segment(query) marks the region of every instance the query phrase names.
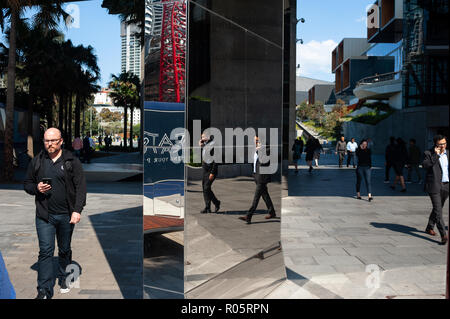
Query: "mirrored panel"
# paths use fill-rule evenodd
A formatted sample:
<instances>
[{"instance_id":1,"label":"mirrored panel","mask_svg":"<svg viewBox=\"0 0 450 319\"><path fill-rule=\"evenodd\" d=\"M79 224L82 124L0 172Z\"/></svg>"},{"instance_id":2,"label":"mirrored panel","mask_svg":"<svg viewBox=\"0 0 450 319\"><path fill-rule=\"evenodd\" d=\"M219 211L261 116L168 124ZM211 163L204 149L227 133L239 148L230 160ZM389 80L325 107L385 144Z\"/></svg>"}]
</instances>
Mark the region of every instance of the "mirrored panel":
<instances>
[{"instance_id":1,"label":"mirrored panel","mask_svg":"<svg viewBox=\"0 0 450 319\"><path fill-rule=\"evenodd\" d=\"M185 297L190 298L264 298L285 279L285 271L280 242L281 190L281 167L282 85L283 51L281 46L283 19L283 1L245 1L245 5L236 1L217 0L213 1L191 1L189 8L189 61L186 117L190 146L190 161L186 164L185 277ZM266 10L271 11L271 19L265 21L255 17L266 14Z\"/></svg>"},{"instance_id":2,"label":"mirrored panel","mask_svg":"<svg viewBox=\"0 0 450 319\"><path fill-rule=\"evenodd\" d=\"M146 6L145 80L144 157L144 232L145 236L144 247L144 291L147 298L157 299L162 298L183 298L183 250L184 240L183 236L184 220L184 166L181 146L184 140L185 106L185 72L187 25L186 14L187 10L186 1L173 1L147 0Z\"/></svg>"}]
</instances>

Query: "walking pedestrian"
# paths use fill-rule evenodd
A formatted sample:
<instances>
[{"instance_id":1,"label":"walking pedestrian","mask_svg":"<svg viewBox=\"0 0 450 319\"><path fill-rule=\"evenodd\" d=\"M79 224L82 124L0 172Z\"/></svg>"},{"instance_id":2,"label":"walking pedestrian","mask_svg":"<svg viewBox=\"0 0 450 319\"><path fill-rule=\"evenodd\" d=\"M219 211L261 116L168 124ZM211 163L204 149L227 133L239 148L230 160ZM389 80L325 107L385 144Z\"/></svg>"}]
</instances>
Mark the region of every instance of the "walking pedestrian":
<instances>
[{"instance_id":1,"label":"walking pedestrian","mask_svg":"<svg viewBox=\"0 0 450 319\"><path fill-rule=\"evenodd\" d=\"M369 202L373 200L371 186L371 169L372 165L371 156L371 151L368 147L368 142L365 140L363 140L356 151L357 163L356 173L357 177L356 185L357 199L362 199L360 191L361 185L362 180L364 180L368 194L368 198Z\"/></svg>"},{"instance_id":2,"label":"walking pedestrian","mask_svg":"<svg viewBox=\"0 0 450 319\"><path fill-rule=\"evenodd\" d=\"M83 143L79 135L78 134L72 143L72 147L74 151L74 155L79 159L81 155L81 152L83 148Z\"/></svg>"},{"instance_id":3,"label":"walking pedestrian","mask_svg":"<svg viewBox=\"0 0 450 319\"><path fill-rule=\"evenodd\" d=\"M385 151L385 178L384 183L389 183L390 181L389 174L390 176L390 170L393 166L393 155L395 150L396 144L396 140L394 136L391 136L389 140L390 140L389 144L386 146Z\"/></svg>"},{"instance_id":4,"label":"walking pedestrian","mask_svg":"<svg viewBox=\"0 0 450 319\"><path fill-rule=\"evenodd\" d=\"M406 192L406 187L404 178L403 171L408 159L408 155L405 143L402 138L399 137L396 139L396 143L393 152L392 164L396 175L395 179L393 183L390 187L395 191L396 183L400 183L402 188L401 192Z\"/></svg>"},{"instance_id":5,"label":"walking pedestrian","mask_svg":"<svg viewBox=\"0 0 450 319\"><path fill-rule=\"evenodd\" d=\"M412 181L412 171L414 170L416 174L418 179L417 183L421 183L422 182L422 178L419 166L421 161L421 152L419 148L416 144L416 140L414 139L410 139L409 143L408 158L407 169L408 167L407 183L411 183Z\"/></svg>"},{"instance_id":6,"label":"walking pedestrian","mask_svg":"<svg viewBox=\"0 0 450 319\"><path fill-rule=\"evenodd\" d=\"M315 139L311 136L310 136L307 141L307 142L305 146L305 151L306 153L305 160L308 166L309 166L309 170L307 170L311 173L313 169L312 164L313 159L316 146L314 140Z\"/></svg>"},{"instance_id":7,"label":"walking pedestrian","mask_svg":"<svg viewBox=\"0 0 450 319\"><path fill-rule=\"evenodd\" d=\"M217 176L218 170L218 164L211 158L207 158L206 155L207 155L205 147L209 148L213 146L214 142L210 135L203 133L200 140L199 145L202 149L202 162L203 174L202 185L205 207L201 212L203 214L207 213L211 213L211 201L215 206L215 214L219 211L221 202L218 200L212 190L212 185L215 180ZM211 155L213 156L214 149L212 149Z\"/></svg>"},{"instance_id":8,"label":"walking pedestrian","mask_svg":"<svg viewBox=\"0 0 450 319\"><path fill-rule=\"evenodd\" d=\"M60 130L50 127L44 134L44 149L29 163L23 189L29 194L35 196L36 210L36 216L35 220L39 246L37 287L38 293L36 299L51 299L53 295L53 258L55 247L55 237L58 245L58 258L59 262L58 277L61 293L67 293L70 289L69 284L66 279L68 275L67 268L72 262L71 240L74 227L81 219L81 213L86 203L86 185L84 173L80 162L70 151L61 148L63 141Z\"/></svg>"},{"instance_id":9,"label":"walking pedestrian","mask_svg":"<svg viewBox=\"0 0 450 319\"><path fill-rule=\"evenodd\" d=\"M256 186L254 196L251 206L246 215L238 218L247 222L245 223L250 224L253 215L257 208L260 198L262 197L267 207L267 214L264 219L269 219L276 218L276 214L274 206L268 191L267 184L271 182L271 175L261 172L261 167L266 167L270 165L270 162L264 163L260 163L260 154L265 151L261 144L258 136L256 136L254 142L255 140L255 149L253 167L253 173L254 179Z\"/></svg>"},{"instance_id":10,"label":"walking pedestrian","mask_svg":"<svg viewBox=\"0 0 450 319\"><path fill-rule=\"evenodd\" d=\"M448 161L447 138L442 135L436 135L433 140L434 142L434 147L424 153L424 159L422 165L426 170L424 190L429 194L433 207L425 232L431 235L436 235L433 229L436 224L441 237L441 244L444 245L447 243L448 239L445 222L443 217L443 213L442 209L449 195L449 168Z\"/></svg>"},{"instance_id":11,"label":"walking pedestrian","mask_svg":"<svg viewBox=\"0 0 450 319\"><path fill-rule=\"evenodd\" d=\"M355 138L351 138L351 142L350 140L347 144L347 167L349 167L350 163L352 163L354 169L356 167L355 162L355 154L357 147L358 149L358 144L356 143Z\"/></svg>"},{"instance_id":12,"label":"walking pedestrian","mask_svg":"<svg viewBox=\"0 0 450 319\"><path fill-rule=\"evenodd\" d=\"M319 166L318 162L320 158L320 154L323 152L323 148L320 142L316 137L314 140L314 144L315 146L313 158L315 162L315 166L317 167Z\"/></svg>"},{"instance_id":13,"label":"walking pedestrian","mask_svg":"<svg viewBox=\"0 0 450 319\"><path fill-rule=\"evenodd\" d=\"M341 168L346 154L347 146L346 148L347 143L345 141L345 137L343 136L341 136L339 141L337 142L335 150L335 154L337 154L339 159L339 168Z\"/></svg>"},{"instance_id":14,"label":"walking pedestrian","mask_svg":"<svg viewBox=\"0 0 450 319\"><path fill-rule=\"evenodd\" d=\"M302 151L303 153L304 143L300 136L294 142L293 146L292 147L293 155L293 159L295 167L295 174L299 173L298 172L298 164L301 159Z\"/></svg>"}]
</instances>

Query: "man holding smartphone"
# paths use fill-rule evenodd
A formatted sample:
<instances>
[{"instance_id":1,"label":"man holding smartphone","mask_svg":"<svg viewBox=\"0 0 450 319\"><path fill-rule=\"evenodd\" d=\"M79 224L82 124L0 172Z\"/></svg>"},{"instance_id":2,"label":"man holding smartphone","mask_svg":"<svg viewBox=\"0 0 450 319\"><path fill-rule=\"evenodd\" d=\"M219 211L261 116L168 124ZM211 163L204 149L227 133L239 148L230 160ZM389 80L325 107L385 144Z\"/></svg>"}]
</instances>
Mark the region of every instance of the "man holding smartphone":
<instances>
[{"instance_id":1,"label":"man holding smartphone","mask_svg":"<svg viewBox=\"0 0 450 319\"><path fill-rule=\"evenodd\" d=\"M449 194L449 171L447 145L447 138L442 135L436 135L433 140L434 142L434 146L431 150L425 151L424 156L423 166L426 170L425 183L425 191L429 194L433 207L425 232L433 236L437 234L433 230L435 225L436 225L441 237L441 244L444 245L448 242L448 237L446 233L446 226L444 221L442 209Z\"/></svg>"},{"instance_id":2,"label":"man holding smartphone","mask_svg":"<svg viewBox=\"0 0 450 319\"><path fill-rule=\"evenodd\" d=\"M86 185L85 178L81 163L71 152L62 148L63 141L60 130L50 127L44 134L44 144L45 150L41 151L30 163L27 170L27 175L24 182L24 188L27 193L35 196L36 210L36 227L39 243L37 299L50 299L53 295L53 265L52 261L55 247L55 236L58 246L58 259L59 263L58 276L61 293L66 293L70 290L66 279L68 274L66 270L68 265L72 263L71 239L74 227L80 220L82 210L86 202Z\"/></svg>"},{"instance_id":3,"label":"man holding smartphone","mask_svg":"<svg viewBox=\"0 0 450 319\"><path fill-rule=\"evenodd\" d=\"M219 211L221 202L218 200L212 190L212 185L214 181L217 176L218 170L218 166L216 162L212 159L206 159L206 150L213 147L214 143L211 137L203 132L199 145L202 149L202 164L203 172L202 185L205 207L201 212L203 214L211 213L211 201L215 206L215 214ZM214 149L212 149L211 157L214 153Z\"/></svg>"}]
</instances>

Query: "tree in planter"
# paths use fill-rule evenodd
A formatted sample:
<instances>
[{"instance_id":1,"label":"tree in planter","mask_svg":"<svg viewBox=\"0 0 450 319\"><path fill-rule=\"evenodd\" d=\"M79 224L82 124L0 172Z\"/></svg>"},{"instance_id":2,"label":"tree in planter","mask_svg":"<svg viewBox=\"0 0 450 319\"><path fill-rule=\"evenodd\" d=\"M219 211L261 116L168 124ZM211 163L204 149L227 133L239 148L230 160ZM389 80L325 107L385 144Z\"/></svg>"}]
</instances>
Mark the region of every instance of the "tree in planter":
<instances>
[{"instance_id":1,"label":"tree in planter","mask_svg":"<svg viewBox=\"0 0 450 319\"><path fill-rule=\"evenodd\" d=\"M16 78L16 51L17 37L16 39L17 26L21 16L26 8L30 8L34 5L37 9L37 13L33 17L33 24L42 26L48 30L57 29L59 20L61 17L66 20L69 16L62 8L62 0L55 0L41 3L35 6L31 0L0 0L0 27L4 33L7 22L9 22L10 37L9 42L8 68L7 70L8 76L6 104L5 112L6 114L4 140L4 164L3 177L5 181L12 181L13 177L13 128L15 86Z\"/></svg>"},{"instance_id":2,"label":"tree in planter","mask_svg":"<svg viewBox=\"0 0 450 319\"><path fill-rule=\"evenodd\" d=\"M116 76L117 75L111 74L112 80L109 84L109 87L111 90L110 96L116 106L120 106L124 108L124 142L123 147L126 148L127 146L127 135L128 109L132 110L135 108L139 107L140 99L140 82L139 78L135 75L129 72L126 72ZM132 147L132 140L133 130L132 125L133 117L131 112L130 139L130 147Z\"/></svg>"}]
</instances>

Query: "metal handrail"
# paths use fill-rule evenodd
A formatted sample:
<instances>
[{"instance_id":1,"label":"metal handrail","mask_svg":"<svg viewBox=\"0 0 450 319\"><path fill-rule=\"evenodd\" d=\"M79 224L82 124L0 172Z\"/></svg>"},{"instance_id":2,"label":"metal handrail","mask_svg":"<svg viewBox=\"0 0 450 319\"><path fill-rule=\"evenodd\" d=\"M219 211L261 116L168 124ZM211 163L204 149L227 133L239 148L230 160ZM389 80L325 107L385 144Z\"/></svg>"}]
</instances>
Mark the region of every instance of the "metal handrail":
<instances>
[{"instance_id":1,"label":"metal handrail","mask_svg":"<svg viewBox=\"0 0 450 319\"><path fill-rule=\"evenodd\" d=\"M400 75L401 71L395 71L397 72L392 72L383 74L366 77L362 79L357 82L356 86L358 86L366 84L371 84L396 79L397 75Z\"/></svg>"}]
</instances>

